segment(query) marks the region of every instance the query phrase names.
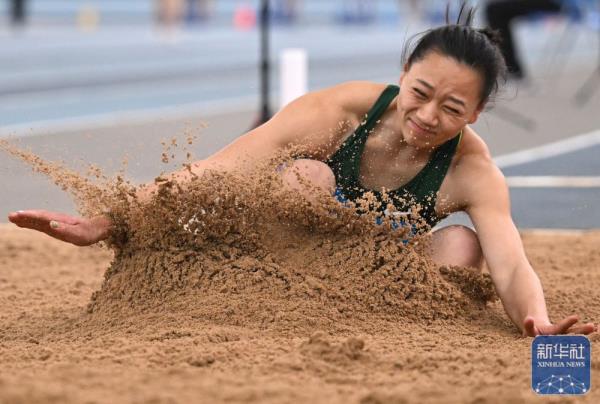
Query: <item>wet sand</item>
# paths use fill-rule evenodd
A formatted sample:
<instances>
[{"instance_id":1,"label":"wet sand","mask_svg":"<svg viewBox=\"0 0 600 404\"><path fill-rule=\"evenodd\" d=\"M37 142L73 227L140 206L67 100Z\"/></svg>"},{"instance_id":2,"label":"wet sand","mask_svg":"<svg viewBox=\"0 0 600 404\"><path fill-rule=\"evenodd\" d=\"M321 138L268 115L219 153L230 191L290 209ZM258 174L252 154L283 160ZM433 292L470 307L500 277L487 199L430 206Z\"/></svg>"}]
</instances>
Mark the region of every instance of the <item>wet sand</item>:
<instances>
[{"instance_id":1,"label":"wet sand","mask_svg":"<svg viewBox=\"0 0 600 404\"><path fill-rule=\"evenodd\" d=\"M306 323L300 328L274 326L279 322L290 325L294 321L276 313L268 326L256 321L230 321L226 318L207 318L197 306L190 310L177 304L177 291L164 296L165 301L155 307L97 315L89 305L92 293L101 289L104 274L114 257L111 251L97 247L77 248L51 239L43 235L7 224L0 227L0 403L176 402L321 402L325 403L484 402L541 402L530 390L530 338L521 338L497 300L457 316L429 319L364 317L347 314L342 322L331 327L322 322ZM578 312L584 321L600 321L600 233L527 233L523 234L527 254L542 280L551 317L555 319ZM592 391L577 401L597 402L600 397L599 334L592 335ZM223 309L229 305L226 292L221 302ZM222 311L236 320L235 311ZM542 400L554 403L564 399L555 398ZM109 295L103 295L105 308Z\"/></svg>"}]
</instances>

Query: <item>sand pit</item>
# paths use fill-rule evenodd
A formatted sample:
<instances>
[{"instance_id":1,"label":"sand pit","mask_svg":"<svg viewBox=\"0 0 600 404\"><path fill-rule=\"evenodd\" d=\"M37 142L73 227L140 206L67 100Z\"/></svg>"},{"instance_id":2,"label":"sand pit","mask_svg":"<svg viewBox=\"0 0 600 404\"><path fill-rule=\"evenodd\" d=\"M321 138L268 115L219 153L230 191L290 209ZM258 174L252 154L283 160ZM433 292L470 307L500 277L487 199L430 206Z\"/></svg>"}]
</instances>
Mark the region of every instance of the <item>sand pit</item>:
<instances>
[{"instance_id":1,"label":"sand pit","mask_svg":"<svg viewBox=\"0 0 600 404\"><path fill-rule=\"evenodd\" d=\"M427 236L416 235L403 242L409 226L394 230L389 218L376 225L376 213L360 215L328 196L310 201L282 188L280 176L271 164L241 175L212 172L194 179L183 188L165 178L157 178L158 190L144 203L128 182L104 178L103 185L24 152L13 153L72 193L84 214L92 215L108 208L118 227L107 247L78 248L8 224L0 227L0 402L307 402L477 402L538 401L530 389L530 338L521 338L496 299L489 275L466 268L437 267L426 255ZM545 286L550 315L555 319L576 312L586 321L599 321L600 300L596 292L600 283L600 232L580 234L524 234L527 251ZM583 399L594 402L595 388ZM100 172L92 170L89 177L103 178ZM367 197L364 204L380 203ZM592 385L599 381L594 371Z\"/></svg>"},{"instance_id":2,"label":"sand pit","mask_svg":"<svg viewBox=\"0 0 600 404\"><path fill-rule=\"evenodd\" d=\"M105 269L109 267L112 255L106 250L95 247L77 248L10 225L1 225L0 230L0 295L2 328L0 332L0 402L15 403L57 402L65 403L94 402L307 402L468 402L541 401L529 389L530 339L519 338L497 301L465 316L421 322L402 318L371 320L348 320L344 326L328 327L318 324L312 329L283 329L249 321L244 325L232 325L221 319L205 319L184 311L146 311L112 319L94 320L87 310L92 293L100 289ZM600 286L600 232L580 234L523 234L527 251L545 286L550 313L556 318L575 312L585 314L587 320L597 320L600 315L600 298L597 292ZM598 362L593 360L592 385L598 386L600 381ZM597 402L599 396L595 387L582 401ZM596 333L592 336L593 358L598 358L597 344L600 340ZM222 307L230 306L223 298Z\"/></svg>"}]
</instances>

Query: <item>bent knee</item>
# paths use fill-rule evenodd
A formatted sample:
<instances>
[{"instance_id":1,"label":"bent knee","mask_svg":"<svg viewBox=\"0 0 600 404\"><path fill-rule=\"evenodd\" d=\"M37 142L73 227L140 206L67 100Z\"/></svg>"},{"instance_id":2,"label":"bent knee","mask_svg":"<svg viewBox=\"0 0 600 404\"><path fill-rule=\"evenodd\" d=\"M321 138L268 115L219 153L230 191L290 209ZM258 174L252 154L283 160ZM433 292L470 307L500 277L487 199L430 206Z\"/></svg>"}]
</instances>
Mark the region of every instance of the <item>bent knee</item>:
<instances>
[{"instance_id":1,"label":"bent knee","mask_svg":"<svg viewBox=\"0 0 600 404\"><path fill-rule=\"evenodd\" d=\"M479 239L476 232L472 229L466 226L460 225L451 225L446 228L451 235L452 240L457 244L474 248L474 249L481 250Z\"/></svg>"},{"instance_id":2,"label":"bent knee","mask_svg":"<svg viewBox=\"0 0 600 404\"><path fill-rule=\"evenodd\" d=\"M460 251L464 254L465 258L470 258L470 260L477 261L482 259L482 249L476 232L468 227L460 225L452 225L447 228L449 233L448 241L451 248L456 248L457 251Z\"/></svg>"},{"instance_id":3,"label":"bent knee","mask_svg":"<svg viewBox=\"0 0 600 404\"><path fill-rule=\"evenodd\" d=\"M325 163L320 161L308 159L298 159L286 167L282 175L284 182L293 189L302 189L304 184L320 188L332 194L336 186L335 177L330 167Z\"/></svg>"},{"instance_id":4,"label":"bent knee","mask_svg":"<svg viewBox=\"0 0 600 404\"><path fill-rule=\"evenodd\" d=\"M483 265L483 252L476 232L468 227L460 225L452 225L439 230L433 233L433 257L435 261L441 264L472 267L480 269Z\"/></svg>"}]
</instances>

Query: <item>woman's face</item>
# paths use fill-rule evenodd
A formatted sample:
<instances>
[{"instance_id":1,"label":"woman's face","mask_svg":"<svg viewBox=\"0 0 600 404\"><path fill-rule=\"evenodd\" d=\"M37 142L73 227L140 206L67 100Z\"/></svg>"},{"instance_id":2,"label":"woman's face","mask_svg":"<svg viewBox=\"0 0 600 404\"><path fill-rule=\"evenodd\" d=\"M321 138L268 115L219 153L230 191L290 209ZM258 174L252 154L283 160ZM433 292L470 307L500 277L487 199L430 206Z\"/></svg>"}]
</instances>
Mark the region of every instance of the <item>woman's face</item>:
<instances>
[{"instance_id":1,"label":"woman's face","mask_svg":"<svg viewBox=\"0 0 600 404\"><path fill-rule=\"evenodd\" d=\"M420 148L430 148L437 147L455 136L468 124L474 123L483 107L479 99L483 83L480 74L469 66L459 63L454 59L432 51L425 55L423 59L414 63L408 71L403 72L400 81L400 92L397 99L398 109L398 124L405 141L410 145Z\"/></svg>"}]
</instances>

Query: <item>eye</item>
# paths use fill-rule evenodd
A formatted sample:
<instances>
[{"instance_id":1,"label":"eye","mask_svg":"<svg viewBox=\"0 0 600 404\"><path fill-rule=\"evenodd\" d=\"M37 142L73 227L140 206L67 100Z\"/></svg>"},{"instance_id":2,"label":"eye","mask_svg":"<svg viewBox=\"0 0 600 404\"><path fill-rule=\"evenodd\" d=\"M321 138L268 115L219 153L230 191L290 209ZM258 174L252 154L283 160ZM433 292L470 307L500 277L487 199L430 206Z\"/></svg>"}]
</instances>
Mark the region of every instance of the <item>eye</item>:
<instances>
[{"instance_id":1,"label":"eye","mask_svg":"<svg viewBox=\"0 0 600 404\"><path fill-rule=\"evenodd\" d=\"M417 88L413 88L414 93L416 94L418 98L422 99L426 99L427 97L427 96L424 92Z\"/></svg>"},{"instance_id":2,"label":"eye","mask_svg":"<svg viewBox=\"0 0 600 404\"><path fill-rule=\"evenodd\" d=\"M458 111L458 110L451 107L445 107L445 110L450 113L457 115L460 115L460 111Z\"/></svg>"}]
</instances>

